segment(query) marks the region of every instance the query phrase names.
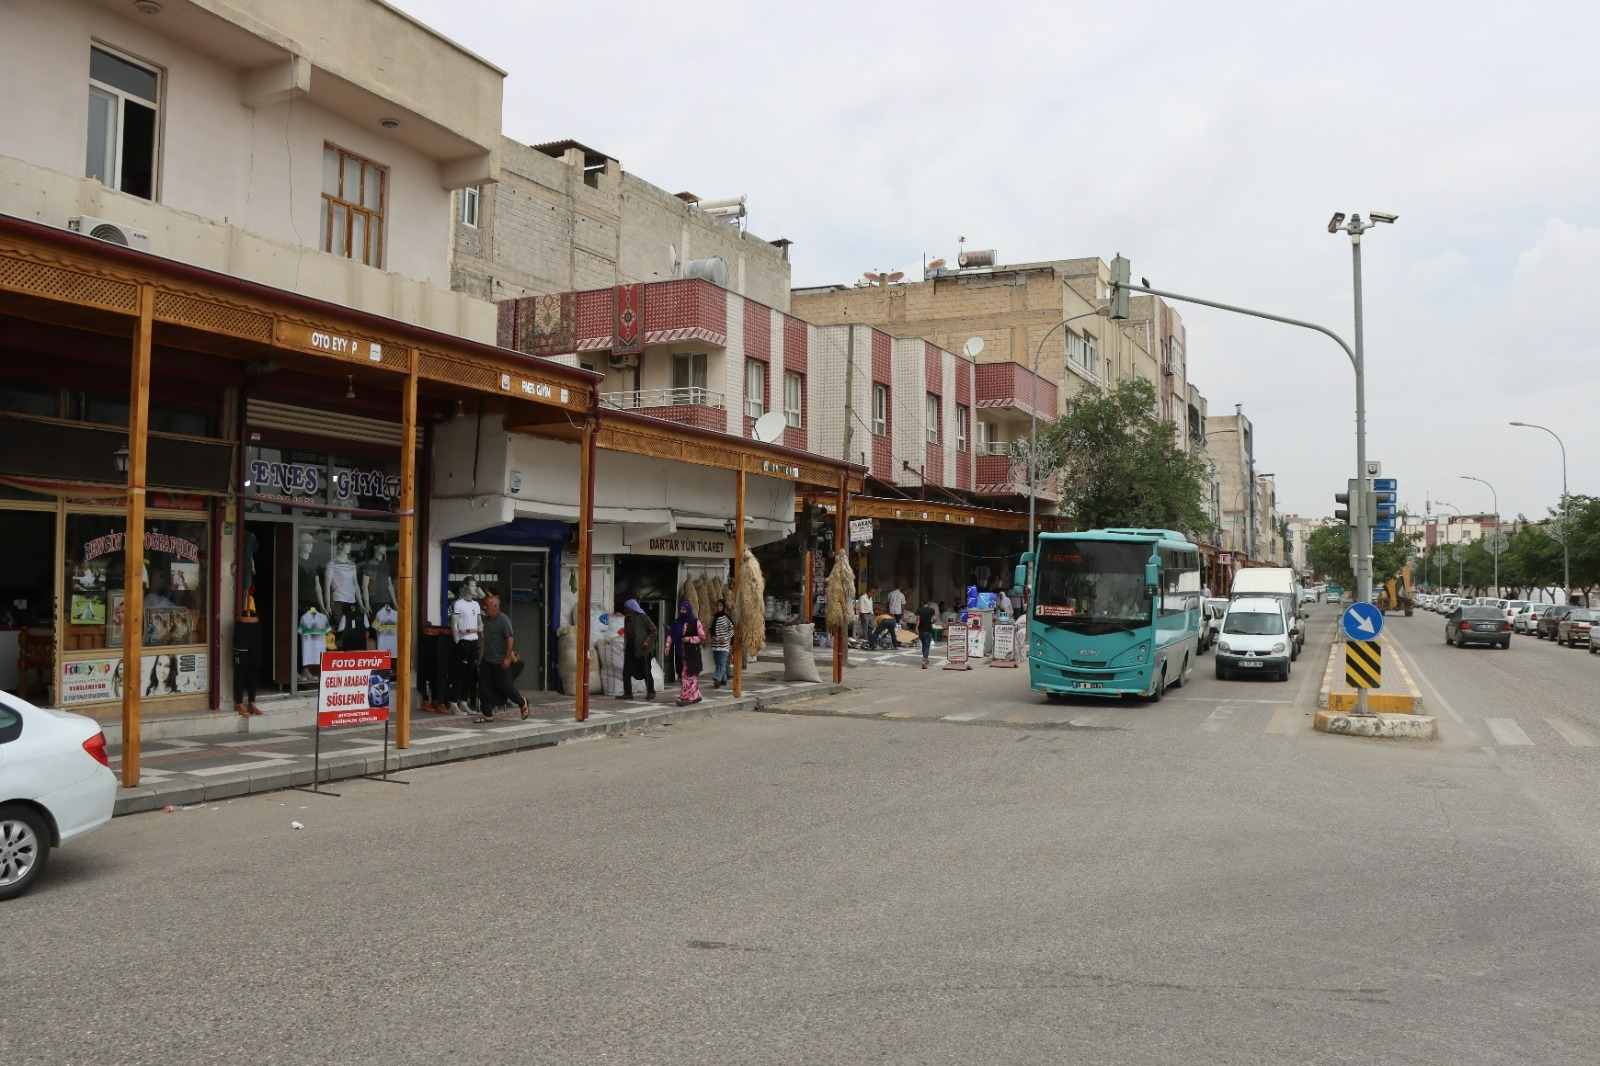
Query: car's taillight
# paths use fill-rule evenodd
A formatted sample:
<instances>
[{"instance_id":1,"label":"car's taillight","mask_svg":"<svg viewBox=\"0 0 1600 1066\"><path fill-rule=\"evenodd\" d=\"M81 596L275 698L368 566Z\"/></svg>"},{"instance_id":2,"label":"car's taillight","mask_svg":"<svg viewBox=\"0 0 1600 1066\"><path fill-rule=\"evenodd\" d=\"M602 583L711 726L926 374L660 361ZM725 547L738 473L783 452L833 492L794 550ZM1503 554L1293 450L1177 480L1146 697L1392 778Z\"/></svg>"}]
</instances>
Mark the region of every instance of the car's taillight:
<instances>
[{"instance_id":1,"label":"car's taillight","mask_svg":"<svg viewBox=\"0 0 1600 1066\"><path fill-rule=\"evenodd\" d=\"M1502 624L1502 631L1511 631L1511 625L1508 621Z\"/></svg>"},{"instance_id":2,"label":"car's taillight","mask_svg":"<svg viewBox=\"0 0 1600 1066\"><path fill-rule=\"evenodd\" d=\"M106 739L103 732L97 732L95 735L84 741L82 746L87 753L102 765L109 768L109 762L106 747Z\"/></svg>"}]
</instances>

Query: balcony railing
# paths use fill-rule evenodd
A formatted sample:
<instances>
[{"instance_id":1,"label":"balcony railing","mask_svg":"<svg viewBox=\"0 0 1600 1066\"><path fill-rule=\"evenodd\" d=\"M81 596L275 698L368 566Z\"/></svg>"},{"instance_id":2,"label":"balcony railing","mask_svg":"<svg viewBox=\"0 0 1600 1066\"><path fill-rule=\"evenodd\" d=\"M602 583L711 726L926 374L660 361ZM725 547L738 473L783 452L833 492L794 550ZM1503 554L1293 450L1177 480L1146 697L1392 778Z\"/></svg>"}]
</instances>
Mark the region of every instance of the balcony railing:
<instances>
[{"instance_id":1,"label":"balcony railing","mask_svg":"<svg viewBox=\"0 0 1600 1066\"><path fill-rule=\"evenodd\" d=\"M685 387L680 388L618 391L603 393L600 399L602 406L620 410L638 410L646 408L677 406L723 407L723 398L721 394L702 387Z\"/></svg>"},{"instance_id":2,"label":"balcony railing","mask_svg":"<svg viewBox=\"0 0 1600 1066\"><path fill-rule=\"evenodd\" d=\"M975 446L975 454L981 456L1010 455L1011 441L990 441L979 443Z\"/></svg>"}]
</instances>

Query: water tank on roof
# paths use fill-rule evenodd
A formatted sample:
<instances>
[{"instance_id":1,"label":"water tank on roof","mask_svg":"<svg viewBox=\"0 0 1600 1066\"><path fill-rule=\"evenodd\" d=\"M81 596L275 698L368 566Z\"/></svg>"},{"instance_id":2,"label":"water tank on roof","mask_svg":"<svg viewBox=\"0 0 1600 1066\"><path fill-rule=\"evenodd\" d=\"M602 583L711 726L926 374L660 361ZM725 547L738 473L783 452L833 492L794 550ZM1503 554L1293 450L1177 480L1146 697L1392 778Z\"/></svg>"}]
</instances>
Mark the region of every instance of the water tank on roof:
<instances>
[{"instance_id":1,"label":"water tank on roof","mask_svg":"<svg viewBox=\"0 0 1600 1066\"><path fill-rule=\"evenodd\" d=\"M720 256L685 261L682 265L683 276L689 278L700 278L724 288L728 288L729 272L727 262Z\"/></svg>"},{"instance_id":2,"label":"water tank on roof","mask_svg":"<svg viewBox=\"0 0 1600 1066\"><path fill-rule=\"evenodd\" d=\"M958 257L959 266L963 268L992 267L996 265L996 249L975 249L973 250L963 250Z\"/></svg>"}]
</instances>

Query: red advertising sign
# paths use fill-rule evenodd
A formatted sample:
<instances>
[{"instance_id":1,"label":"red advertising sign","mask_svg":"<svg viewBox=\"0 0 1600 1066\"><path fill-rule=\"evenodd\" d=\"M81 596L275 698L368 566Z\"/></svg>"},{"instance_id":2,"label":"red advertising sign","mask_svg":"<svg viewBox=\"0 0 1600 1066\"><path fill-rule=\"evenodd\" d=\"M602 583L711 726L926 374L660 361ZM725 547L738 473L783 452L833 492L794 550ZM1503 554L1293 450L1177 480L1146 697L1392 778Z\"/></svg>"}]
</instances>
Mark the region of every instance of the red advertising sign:
<instances>
[{"instance_id":1,"label":"red advertising sign","mask_svg":"<svg viewBox=\"0 0 1600 1066\"><path fill-rule=\"evenodd\" d=\"M390 684L388 679L392 658L387 650L358 652L323 652L318 707L318 727L333 727L387 722L390 712Z\"/></svg>"}]
</instances>

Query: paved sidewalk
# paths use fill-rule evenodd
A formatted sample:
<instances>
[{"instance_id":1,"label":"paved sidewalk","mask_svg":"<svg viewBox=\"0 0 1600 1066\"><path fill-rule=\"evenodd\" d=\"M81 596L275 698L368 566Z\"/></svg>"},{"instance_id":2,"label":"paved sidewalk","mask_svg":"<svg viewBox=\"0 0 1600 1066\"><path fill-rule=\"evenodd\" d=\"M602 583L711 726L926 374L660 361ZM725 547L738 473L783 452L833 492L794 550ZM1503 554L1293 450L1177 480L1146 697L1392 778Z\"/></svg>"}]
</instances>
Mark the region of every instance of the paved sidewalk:
<instances>
[{"instance_id":1,"label":"paved sidewalk","mask_svg":"<svg viewBox=\"0 0 1600 1066\"><path fill-rule=\"evenodd\" d=\"M734 699L730 688L703 687L703 702L689 707L675 706L676 684L670 684L650 703L637 696L632 703L598 695L592 697L588 722L574 722L572 701L558 694L530 701L534 713L524 722L515 709L501 711L491 723L473 723L472 716L413 713L411 747L403 751L389 747L390 775L409 768L545 746L718 713L763 708L846 691L845 686L782 681L781 671L751 671L746 674L743 697ZM248 794L312 785L314 730L303 727L251 733L231 732L207 736L146 740L140 747L140 786L119 790L115 815L205 803ZM383 772L384 727L357 726L322 731L320 783ZM121 749L109 748L111 766L120 773Z\"/></svg>"}]
</instances>

